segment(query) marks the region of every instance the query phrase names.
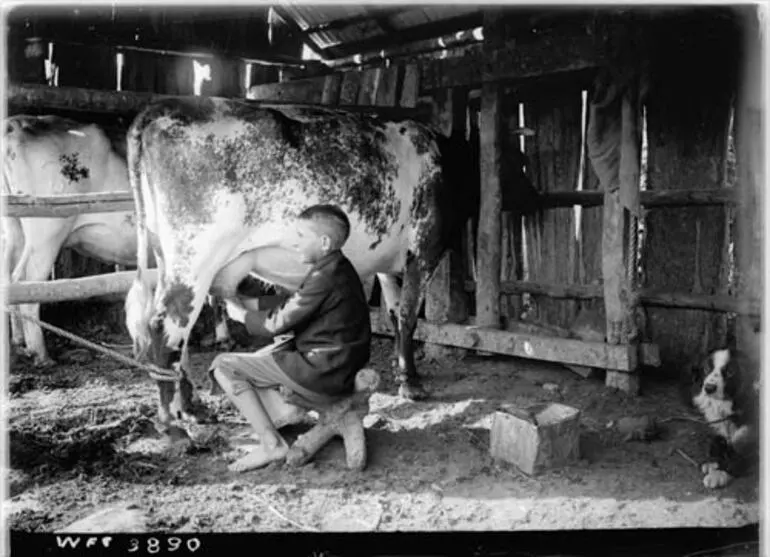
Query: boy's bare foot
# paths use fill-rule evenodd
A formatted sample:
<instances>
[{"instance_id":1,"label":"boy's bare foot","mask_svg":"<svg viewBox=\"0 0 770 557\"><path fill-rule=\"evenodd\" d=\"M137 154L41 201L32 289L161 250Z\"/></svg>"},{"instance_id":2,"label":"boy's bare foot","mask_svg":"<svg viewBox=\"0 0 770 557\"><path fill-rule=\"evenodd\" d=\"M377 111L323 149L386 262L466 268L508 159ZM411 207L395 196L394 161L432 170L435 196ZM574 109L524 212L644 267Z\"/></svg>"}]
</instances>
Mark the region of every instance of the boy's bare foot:
<instances>
[{"instance_id":1,"label":"boy's bare foot","mask_svg":"<svg viewBox=\"0 0 770 557\"><path fill-rule=\"evenodd\" d=\"M260 444L247 454L231 464L228 469L233 472L241 472L256 469L265 466L271 462L283 460L286 456L289 450L288 444L281 438L279 443L273 447L269 447L264 444Z\"/></svg>"}]
</instances>

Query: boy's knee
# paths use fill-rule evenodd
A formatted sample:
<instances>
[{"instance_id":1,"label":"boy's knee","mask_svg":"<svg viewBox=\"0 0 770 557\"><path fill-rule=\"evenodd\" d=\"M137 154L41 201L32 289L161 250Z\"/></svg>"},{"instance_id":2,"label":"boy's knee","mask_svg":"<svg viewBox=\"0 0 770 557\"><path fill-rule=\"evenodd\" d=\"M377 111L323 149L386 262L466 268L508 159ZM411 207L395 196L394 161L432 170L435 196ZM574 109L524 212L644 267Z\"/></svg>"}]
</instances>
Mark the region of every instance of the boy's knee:
<instances>
[{"instance_id":1,"label":"boy's knee","mask_svg":"<svg viewBox=\"0 0 770 557\"><path fill-rule=\"evenodd\" d=\"M233 362L234 358L232 354L228 353L223 353L216 356L211 363L210 368L219 370L223 368L229 368Z\"/></svg>"}]
</instances>

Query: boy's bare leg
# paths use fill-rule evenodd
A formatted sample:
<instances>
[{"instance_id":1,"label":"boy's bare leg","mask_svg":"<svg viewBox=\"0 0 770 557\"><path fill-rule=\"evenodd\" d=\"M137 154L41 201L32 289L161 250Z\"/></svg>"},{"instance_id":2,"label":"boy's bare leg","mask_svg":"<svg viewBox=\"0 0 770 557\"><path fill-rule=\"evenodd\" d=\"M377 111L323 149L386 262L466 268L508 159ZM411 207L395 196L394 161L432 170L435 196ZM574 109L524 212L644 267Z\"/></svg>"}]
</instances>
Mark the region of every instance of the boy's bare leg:
<instances>
[{"instance_id":1,"label":"boy's bare leg","mask_svg":"<svg viewBox=\"0 0 770 557\"><path fill-rule=\"evenodd\" d=\"M228 397L248 421L260 439L260 445L254 448L250 453L231 464L228 469L236 472L245 471L262 467L273 461L283 460L288 452L289 446L275 428L259 397L255 391L251 389L246 390L234 396L232 386L227 377L216 368L212 374L222 387Z\"/></svg>"}]
</instances>

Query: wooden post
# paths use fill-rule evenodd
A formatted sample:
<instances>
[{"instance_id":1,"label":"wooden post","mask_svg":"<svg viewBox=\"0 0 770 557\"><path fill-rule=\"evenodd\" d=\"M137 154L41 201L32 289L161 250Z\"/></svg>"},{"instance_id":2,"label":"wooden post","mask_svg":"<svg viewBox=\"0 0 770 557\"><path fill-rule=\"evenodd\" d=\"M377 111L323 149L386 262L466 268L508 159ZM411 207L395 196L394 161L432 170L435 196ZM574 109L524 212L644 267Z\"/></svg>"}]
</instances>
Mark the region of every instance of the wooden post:
<instances>
[{"instance_id":1,"label":"wooden post","mask_svg":"<svg viewBox=\"0 0 770 557\"><path fill-rule=\"evenodd\" d=\"M742 79L738 91L735 129L739 195L740 203L737 214L736 250L739 273L739 292L743 295L759 300L763 299L762 264L763 239L762 212L763 189L765 182L764 159L766 151L764 128L762 77L764 68L762 36L758 14L755 8L746 9L744 48L745 56ZM740 316L737 322L736 339L737 347L746 353L755 370L760 370L760 354L762 334L758 317Z\"/></svg>"},{"instance_id":2,"label":"wooden post","mask_svg":"<svg viewBox=\"0 0 770 557\"><path fill-rule=\"evenodd\" d=\"M448 246L428 285L426 297L425 314L427 320L438 323L461 323L467 320L469 311L467 295L464 286L464 275L460 253L461 245ZM467 91L463 88L450 88L437 93L434 105L432 122L443 134L457 140L465 135L465 114L467 106ZM465 351L459 348L449 347L431 343L425 343L424 350L426 357L433 360L439 360L450 356L461 357Z\"/></svg>"},{"instance_id":3,"label":"wooden post","mask_svg":"<svg viewBox=\"0 0 770 557\"><path fill-rule=\"evenodd\" d=\"M605 191L602 246L602 261L605 311L606 315L606 342L611 345L629 343L628 324L633 322L629 300L629 288L626 273L628 259L627 246L627 237L629 226L629 213L621 205L619 191ZM636 395L639 390L639 378L634 365L629 373L610 369L606 369L606 386L616 388Z\"/></svg>"},{"instance_id":4,"label":"wooden post","mask_svg":"<svg viewBox=\"0 0 770 557\"><path fill-rule=\"evenodd\" d=\"M503 89L498 82L485 82L482 87L480 118L480 180L481 194L477 241L477 258L478 268L476 284L476 320L478 325L496 328L500 328L500 316L501 222L502 197L501 186L502 135L502 107ZM484 49L492 49L501 37L492 30L499 30L500 14L493 9L484 14L484 28L491 30L485 37Z\"/></svg>"}]
</instances>

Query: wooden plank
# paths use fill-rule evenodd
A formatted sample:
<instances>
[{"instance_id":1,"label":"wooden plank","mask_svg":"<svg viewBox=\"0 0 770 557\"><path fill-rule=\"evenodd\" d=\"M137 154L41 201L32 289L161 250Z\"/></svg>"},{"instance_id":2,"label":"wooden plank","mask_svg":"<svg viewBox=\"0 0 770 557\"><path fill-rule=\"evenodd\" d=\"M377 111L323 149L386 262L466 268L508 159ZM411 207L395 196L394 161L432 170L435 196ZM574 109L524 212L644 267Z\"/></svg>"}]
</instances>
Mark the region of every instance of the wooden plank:
<instances>
[{"instance_id":1,"label":"wooden plank","mask_svg":"<svg viewBox=\"0 0 770 557\"><path fill-rule=\"evenodd\" d=\"M415 340L465 348L505 355L561 363L630 371L637 368L637 352L635 347L544 336L522 334L491 328L445 323L440 325L419 319L414 336ZM372 330L374 334L392 336L390 326L381 316L380 312L374 311L371 315Z\"/></svg>"},{"instance_id":2,"label":"wooden plank","mask_svg":"<svg viewBox=\"0 0 770 557\"><path fill-rule=\"evenodd\" d=\"M410 64L405 67L404 76L400 98L399 106L404 107L415 107L417 104L417 99L419 95L419 86L420 78L418 65L414 64Z\"/></svg>"},{"instance_id":3,"label":"wooden plank","mask_svg":"<svg viewBox=\"0 0 770 557\"><path fill-rule=\"evenodd\" d=\"M29 303L44 303L59 302L67 300L80 300L108 295L121 294L127 294L136 276L136 271L125 271L80 278L35 282L25 282L10 284L0 287L0 293L7 296L6 303L10 305ZM145 270L145 278L153 288L157 281L157 273L155 269Z\"/></svg>"},{"instance_id":4,"label":"wooden plank","mask_svg":"<svg viewBox=\"0 0 770 557\"><path fill-rule=\"evenodd\" d=\"M325 105L334 105L338 104L339 100L342 78L342 74L338 73L333 73L324 77L324 85L322 93L321 103Z\"/></svg>"},{"instance_id":5,"label":"wooden plank","mask_svg":"<svg viewBox=\"0 0 770 557\"><path fill-rule=\"evenodd\" d=\"M735 240L737 265L739 272L738 291L740 295L763 301L765 290L761 255L766 241L763 226L764 218L762 208L763 197L767 195L765 186L766 182L765 97L762 84L764 72L763 55L766 47L762 24L756 11L750 11L744 15L745 34L743 78L737 97L735 135L736 140L737 180L736 188L739 192L741 201L736 214L736 229ZM761 352L763 345L761 326L758 315L754 318L738 318L736 325L736 344L746 355L756 370L761 370Z\"/></svg>"},{"instance_id":6,"label":"wooden plank","mask_svg":"<svg viewBox=\"0 0 770 557\"><path fill-rule=\"evenodd\" d=\"M629 321L633 316L629 314L629 286L627 278L627 255L628 212L621 206L620 193L616 191L605 191L605 200L603 213L602 266L604 293L604 304L606 319L606 341L610 344L627 344L630 338L628 327ZM632 394L637 394L639 389L638 378L625 377L614 374L612 369L607 368L606 386L619 388Z\"/></svg>"},{"instance_id":7,"label":"wooden plank","mask_svg":"<svg viewBox=\"0 0 770 557\"><path fill-rule=\"evenodd\" d=\"M636 295L640 304L646 306L689 309L697 309L718 312L738 313L742 315L759 316L762 305L760 298L738 297L723 294L711 295L702 294L696 295L685 292L667 292L644 287L638 291ZM604 292L601 284L582 285L578 284L561 284L527 281L502 281L500 285L500 294L517 294L530 293L549 297L589 301L603 298ZM465 288L466 292L474 292L476 287L473 280L465 280Z\"/></svg>"},{"instance_id":8,"label":"wooden plank","mask_svg":"<svg viewBox=\"0 0 770 557\"><path fill-rule=\"evenodd\" d=\"M735 206L740 199L737 190L721 188L699 190L695 189L648 191L639 192L641 205L647 208L666 207L711 206ZM543 206L548 208L577 206L588 207L598 207L604 203L603 191L584 191L566 191L544 192L542 196Z\"/></svg>"},{"instance_id":9,"label":"wooden plank","mask_svg":"<svg viewBox=\"0 0 770 557\"><path fill-rule=\"evenodd\" d=\"M535 130L534 138L528 138L525 149L529 159L528 169L530 177L537 190L544 193L559 192L573 192L577 185L580 166L581 140L581 93L579 89L568 88L562 91L551 92L540 99L524 103L525 125ZM529 240L528 260L529 278L536 281L572 284L577 282L577 247L575 235L574 210L570 207L545 210L540 219L526 219L527 233ZM535 296L535 319L550 324L569 326L577 314L577 304Z\"/></svg>"},{"instance_id":10,"label":"wooden plank","mask_svg":"<svg viewBox=\"0 0 770 557\"><path fill-rule=\"evenodd\" d=\"M688 18L681 21L661 21L661 33L655 42L650 62L656 86L651 87L646 107L648 138L648 187L652 190L682 187L710 189L721 189L734 79L730 78L738 61L730 24L716 20L707 28L700 22ZM647 288L659 291L682 292L698 295L720 292L727 286L724 282L726 212L724 207L659 208L646 216L646 233L642 261ZM652 340L660 346L663 360L673 369L683 369L689 362L726 341L720 315L714 313L690 309L648 308L647 321Z\"/></svg>"},{"instance_id":11,"label":"wooden plank","mask_svg":"<svg viewBox=\"0 0 770 557\"><path fill-rule=\"evenodd\" d=\"M374 105L382 71L381 68L373 68L373 69L364 70L361 82L361 86L359 91L357 104L364 106Z\"/></svg>"},{"instance_id":12,"label":"wooden plank","mask_svg":"<svg viewBox=\"0 0 770 557\"><path fill-rule=\"evenodd\" d=\"M64 217L87 213L134 211L134 200L131 192L107 192L105 193L77 194L38 197L23 195L4 195L0 196L5 208L2 215L12 217L41 217L45 218L58 217Z\"/></svg>"},{"instance_id":13,"label":"wooden plank","mask_svg":"<svg viewBox=\"0 0 770 557\"><path fill-rule=\"evenodd\" d=\"M376 95L375 104L379 106L396 106L398 87L398 80L401 66L390 66L392 67L382 69L381 79Z\"/></svg>"},{"instance_id":14,"label":"wooden plank","mask_svg":"<svg viewBox=\"0 0 770 557\"><path fill-rule=\"evenodd\" d=\"M7 89L9 111L18 113L33 110L44 112L50 110L82 111L91 113L120 114L135 114L152 102L170 99L181 99L191 104L200 106L209 102L210 97L169 95L165 95L132 91L107 91L76 88L54 87L43 85L9 85ZM337 106L339 110L378 114L385 118L411 118L423 121L429 114L424 108L410 107L383 107L373 106L361 107L353 104ZM317 108L322 105L315 103L299 102L274 99L268 100L236 99L227 99L231 102L239 102L246 106L269 108Z\"/></svg>"},{"instance_id":15,"label":"wooden plank","mask_svg":"<svg viewBox=\"0 0 770 557\"><path fill-rule=\"evenodd\" d=\"M470 301L464 287L463 263L460 253L462 247L459 243L448 247L428 284L425 303L425 311L427 319L437 322L463 322L468 318ZM449 89L435 99L432 122L446 137L461 138L465 136L465 112L467 105L467 98L464 91ZM426 343L425 348L426 358L439 359L449 356L462 357L461 351L435 344Z\"/></svg>"},{"instance_id":16,"label":"wooden plank","mask_svg":"<svg viewBox=\"0 0 770 557\"><path fill-rule=\"evenodd\" d=\"M343 74L340 95L340 104L356 104L359 90L361 84L363 73L359 71L348 71Z\"/></svg>"},{"instance_id":17,"label":"wooden plank","mask_svg":"<svg viewBox=\"0 0 770 557\"><path fill-rule=\"evenodd\" d=\"M502 90L498 84L491 83L485 85L482 92L480 120L480 158L481 198L477 236L477 248L476 313L479 323L485 326L499 327L500 322L500 270L501 266L500 251L500 218L502 206L501 176L502 142Z\"/></svg>"},{"instance_id":18,"label":"wooden plank","mask_svg":"<svg viewBox=\"0 0 770 557\"><path fill-rule=\"evenodd\" d=\"M472 55L431 61L429 70L423 73L434 77L422 83L422 92L453 86L468 86L504 80L527 80L555 74L584 72L597 69L603 64L605 57L600 44L594 36L587 32L579 35L552 34L527 43L514 40L507 41L500 47L485 53L479 52Z\"/></svg>"}]
</instances>

